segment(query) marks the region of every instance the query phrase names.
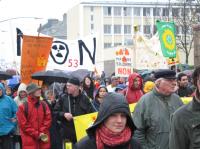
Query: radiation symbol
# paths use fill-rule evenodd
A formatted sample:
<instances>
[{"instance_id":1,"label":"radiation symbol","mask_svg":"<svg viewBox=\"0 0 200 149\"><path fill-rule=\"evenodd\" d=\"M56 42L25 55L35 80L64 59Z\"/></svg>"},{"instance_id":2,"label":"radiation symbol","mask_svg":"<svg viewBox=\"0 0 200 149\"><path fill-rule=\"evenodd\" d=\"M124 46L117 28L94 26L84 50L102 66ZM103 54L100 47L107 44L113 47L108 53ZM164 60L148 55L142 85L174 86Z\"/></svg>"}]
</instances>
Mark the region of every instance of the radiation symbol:
<instances>
[{"instance_id":1,"label":"radiation symbol","mask_svg":"<svg viewBox=\"0 0 200 149\"><path fill-rule=\"evenodd\" d=\"M174 34L170 29L166 29L163 34L162 37L163 42L165 47L170 50L171 50L171 51L175 49L175 44L176 46L175 42L175 38Z\"/></svg>"}]
</instances>

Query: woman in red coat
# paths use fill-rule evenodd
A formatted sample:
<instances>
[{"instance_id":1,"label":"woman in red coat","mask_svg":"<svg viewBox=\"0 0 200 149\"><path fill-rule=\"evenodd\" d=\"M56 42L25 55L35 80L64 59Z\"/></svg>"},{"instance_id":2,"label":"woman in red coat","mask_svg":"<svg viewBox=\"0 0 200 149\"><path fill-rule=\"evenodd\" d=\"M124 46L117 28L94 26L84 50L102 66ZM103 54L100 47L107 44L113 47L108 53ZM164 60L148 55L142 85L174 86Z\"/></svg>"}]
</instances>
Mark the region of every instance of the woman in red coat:
<instances>
[{"instance_id":1,"label":"woman in red coat","mask_svg":"<svg viewBox=\"0 0 200 149\"><path fill-rule=\"evenodd\" d=\"M28 101L23 104L20 105L17 114L18 123L19 125L22 142L23 149L50 149L50 139L49 130L51 123L51 114L49 109L45 102L41 101L40 102L41 91L40 87L35 84L32 83L27 86L28 100Z\"/></svg>"}]
</instances>

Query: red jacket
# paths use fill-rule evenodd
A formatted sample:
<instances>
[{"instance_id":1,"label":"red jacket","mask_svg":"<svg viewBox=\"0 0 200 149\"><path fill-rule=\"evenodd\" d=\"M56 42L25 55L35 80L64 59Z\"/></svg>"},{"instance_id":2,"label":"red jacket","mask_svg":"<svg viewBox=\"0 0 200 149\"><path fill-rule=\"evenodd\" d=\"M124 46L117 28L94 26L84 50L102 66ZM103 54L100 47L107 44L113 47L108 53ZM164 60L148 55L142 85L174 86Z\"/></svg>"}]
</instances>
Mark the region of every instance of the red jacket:
<instances>
[{"instance_id":1,"label":"red jacket","mask_svg":"<svg viewBox=\"0 0 200 149\"><path fill-rule=\"evenodd\" d=\"M39 100L37 99L33 99L32 97L28 96L28 118L26 118L25 113L25 109L24 104L22 104L20 105L17 113L17 117L20 130L20 132L22 139L22 143L23 149L50 149L50 140L49 129L51 125L51 114L49 109L46 103L45 104L46 107L45 108L46 112L44 112L43 105L40 103L38 107L35 106L37 105ZM40 133L44 133L48 135L48 141L49 142L45 143L40 140L39 139L39 135Z\"/></svg>"},{"instance_id":2,"label":"red jacket","mask_svg":"<svg viewBox=\"0 0 200 149\"><path fill-rule=\"evenodd\" d=\"M138 101L143 94L142 89L142 79L140 75L136 73L134 73L130 75L128 79L129 84L128 85L127 89L125 89L124 94L129 104L138 102ZM138 77L140 79L140 83L138 88L135 88L133 84L134 84L134 79Z\"/></svg>"}]
</instances>

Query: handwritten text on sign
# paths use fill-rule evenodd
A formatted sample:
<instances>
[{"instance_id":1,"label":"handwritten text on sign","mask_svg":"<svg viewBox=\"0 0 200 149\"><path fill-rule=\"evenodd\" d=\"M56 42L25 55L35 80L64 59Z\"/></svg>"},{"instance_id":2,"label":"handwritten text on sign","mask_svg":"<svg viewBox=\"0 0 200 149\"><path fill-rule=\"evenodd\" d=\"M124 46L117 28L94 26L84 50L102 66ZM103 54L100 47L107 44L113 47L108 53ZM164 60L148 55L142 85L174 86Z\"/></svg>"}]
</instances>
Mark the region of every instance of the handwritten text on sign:
<instances>
[{"instance_id":1,"label":"handwritten text on sign","mask_svg":"<svg viewBox=\"0 0 200 149\"><path fill-rule=\"evenodd\" d=\"M118 47L115 52L116 57L115 58L115 73L117 76L124 77L128 77L132 72L132 53L131 49L128 48Z\"/></svg>"}]
</instances>

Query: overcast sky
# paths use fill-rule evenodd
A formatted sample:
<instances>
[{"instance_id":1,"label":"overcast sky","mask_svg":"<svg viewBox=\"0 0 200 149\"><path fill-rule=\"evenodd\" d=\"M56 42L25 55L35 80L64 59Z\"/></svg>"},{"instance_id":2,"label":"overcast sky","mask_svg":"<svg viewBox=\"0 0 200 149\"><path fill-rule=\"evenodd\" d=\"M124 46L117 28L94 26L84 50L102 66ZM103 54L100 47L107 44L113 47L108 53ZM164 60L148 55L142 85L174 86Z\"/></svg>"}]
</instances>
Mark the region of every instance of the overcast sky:
<instances>
[{"instance_id":1,"label":"overcast sky","mask_svg":"<svg viewBox=\"0 0 200 149\"><path fill-rule=\"evenodd\" d=\"M32 17L53 18L62 18L62 14L66 12L70 8L80 1L81 0L0 0L0 20L5 19L9 17L18 17L25 16ZM154 1L157 2L161 2L165 1L168 2L169 0L108 0L110 1L135 1L139 2L143 1L150 2ZM89 1L95 1L93 0L86 0ZM106 1L104 0L97 0L100 1ZM172 1L174 1L175 0L170 0Z\"/></svg>"}]
</instances>

